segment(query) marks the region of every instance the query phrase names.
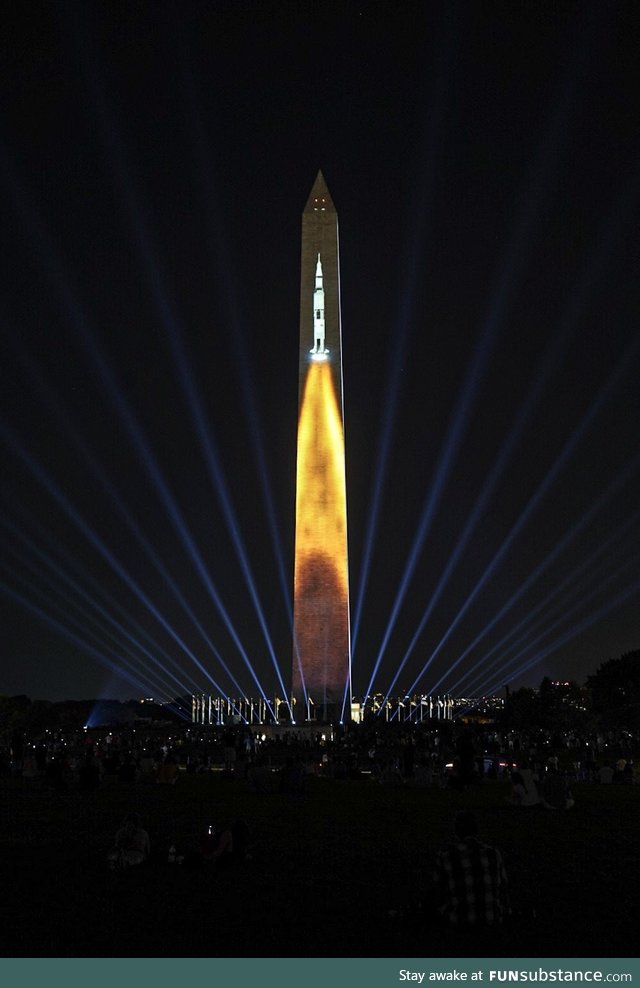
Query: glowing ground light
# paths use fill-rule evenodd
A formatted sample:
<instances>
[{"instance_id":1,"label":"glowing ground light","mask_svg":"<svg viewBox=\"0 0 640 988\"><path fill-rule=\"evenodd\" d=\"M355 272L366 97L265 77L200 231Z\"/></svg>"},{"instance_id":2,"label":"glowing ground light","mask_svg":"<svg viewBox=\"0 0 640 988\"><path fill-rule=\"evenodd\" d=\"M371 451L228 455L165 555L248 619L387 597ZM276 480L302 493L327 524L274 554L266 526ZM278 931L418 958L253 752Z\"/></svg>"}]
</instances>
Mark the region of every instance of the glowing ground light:
<instances>
[{"instance_id":1,"label":"glowing ground light","mask_svg":"<svg viewBox=\"0 0 640 988\"><path fill-rule=\"evenodd\" d=\"M293 695L310 697L316 703L342 703L345 682L349 679L349 609L344 439L341 416L334 388L330 363L325 360L312 360L309 365L301 407L298 432L295 568L294 575L294 642Z\"/></svg>"}]
</instances>

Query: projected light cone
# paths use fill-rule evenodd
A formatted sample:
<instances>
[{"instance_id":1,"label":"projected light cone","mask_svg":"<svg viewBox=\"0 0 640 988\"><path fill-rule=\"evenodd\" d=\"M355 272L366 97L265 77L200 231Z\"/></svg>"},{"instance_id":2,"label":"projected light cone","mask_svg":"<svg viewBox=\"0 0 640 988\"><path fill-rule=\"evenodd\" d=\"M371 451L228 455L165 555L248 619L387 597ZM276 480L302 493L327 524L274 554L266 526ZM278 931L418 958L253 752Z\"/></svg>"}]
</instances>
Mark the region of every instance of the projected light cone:
<instances>
[{"instance_id":1,"label":"projected light cone","mask_svg":"<svg viewBox=\"0 0 640 988\"><path fill-rule=\"evenodd\" d=\"M329 363L313 361L309 368L300 415L298 438L294 599L295 648L300 661L294 661L293 690L295 696L305 693L320 702L342 703L344 687L349 675L349 642L345 466L343 428ZM336 684L340 684L340 693L334 696Z\"/></svg>"}]
</instances>

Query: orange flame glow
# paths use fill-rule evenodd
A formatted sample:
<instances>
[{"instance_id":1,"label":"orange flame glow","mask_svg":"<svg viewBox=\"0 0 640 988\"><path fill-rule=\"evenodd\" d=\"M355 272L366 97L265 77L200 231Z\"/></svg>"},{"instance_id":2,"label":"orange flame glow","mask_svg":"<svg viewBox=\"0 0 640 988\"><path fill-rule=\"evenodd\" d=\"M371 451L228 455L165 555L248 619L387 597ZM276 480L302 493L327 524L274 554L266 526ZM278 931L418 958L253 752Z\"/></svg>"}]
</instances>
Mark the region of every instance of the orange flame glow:
<instances>
[{"instance_id":1,"label":"orange flame glow","mask_svg":"<svg viewBox=\"0 0 640 988\"><path fill-rule=\"evenodd\" d=\"M298 433L295 570L294 579L294 632L301 673L294 658L294 694L302 676L308 692L313 696L342 698L349 671L348 571L344 434L329 361L312 361L308 371L300 414Z\"/></svg>"}]
</instances>

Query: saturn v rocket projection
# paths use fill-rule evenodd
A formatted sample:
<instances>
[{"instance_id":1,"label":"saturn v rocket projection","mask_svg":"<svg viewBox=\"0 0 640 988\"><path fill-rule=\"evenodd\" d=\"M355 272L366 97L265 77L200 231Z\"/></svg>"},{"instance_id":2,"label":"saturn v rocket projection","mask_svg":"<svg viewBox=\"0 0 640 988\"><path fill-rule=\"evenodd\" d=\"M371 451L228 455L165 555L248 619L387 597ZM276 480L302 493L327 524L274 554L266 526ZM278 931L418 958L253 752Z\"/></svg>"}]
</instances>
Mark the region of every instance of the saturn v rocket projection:
<instances>
[{"instance_id":1,"label":"saturn v rocket projection","mask_svg":"<svg viewBox=\"0 0 640 988\"><path fill-rule=\"evenodd\" d=\"M297 722L310 719L335 720L350 716L351 691L349 598L342 374L338 232L337 215L324 179L319 171L304 210L302 224L298 439L297 446L295 553L294 578L292 698L295 702L294 715Z\"/></svg>"}]
</instances>

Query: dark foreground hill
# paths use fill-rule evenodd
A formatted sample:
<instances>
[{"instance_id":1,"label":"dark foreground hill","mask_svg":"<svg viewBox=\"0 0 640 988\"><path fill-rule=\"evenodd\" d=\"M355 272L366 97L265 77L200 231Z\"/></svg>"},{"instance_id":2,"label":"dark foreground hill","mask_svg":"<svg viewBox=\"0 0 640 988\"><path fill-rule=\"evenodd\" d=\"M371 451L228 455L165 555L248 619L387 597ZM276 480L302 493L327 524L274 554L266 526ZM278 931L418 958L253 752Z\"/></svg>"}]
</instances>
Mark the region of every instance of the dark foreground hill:
<instances>
[{"instance_id":1,"label":"dark foreground hill","mask_svg":"<svg viewBox=\"0 0 640 988\"><path fill-rule=\"evenodd\" d=\"M176 785L116 784L87 794L51 791L38 782L11 780L0 789L0 851L3 891L0 909L0 950L7 956L466 956L465 943L453 944L419 923L407 929L387 912L428 897L434 853L448 839L455 810L468 807L476 810L483 838L502 849L518 917L504 947L504 956L635 956L637 925L640 787L575 785L576 808L564 814L505 805L506 786L489 781L461 793L435 788L384 788L371 780L343 781L309 778L304 795L259 794L217 773L181 775ZM188 869L166 863L171 842L188 851L208 823L221 824L242 817L250 828L251 860L225 869ZM137 809L152 839L152 861L128 872L109 872L104 860L123 815Z\"/></svg>"}]
</instances>

